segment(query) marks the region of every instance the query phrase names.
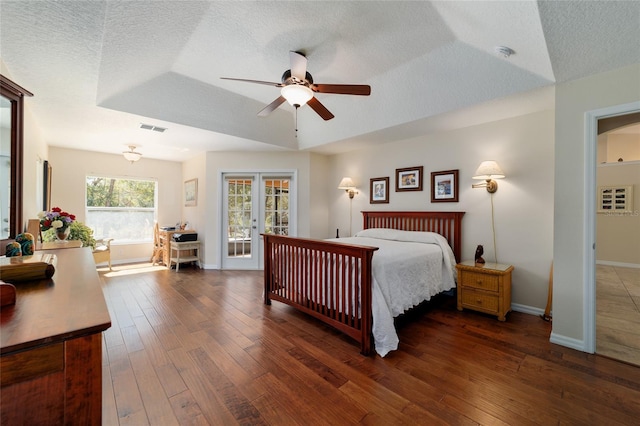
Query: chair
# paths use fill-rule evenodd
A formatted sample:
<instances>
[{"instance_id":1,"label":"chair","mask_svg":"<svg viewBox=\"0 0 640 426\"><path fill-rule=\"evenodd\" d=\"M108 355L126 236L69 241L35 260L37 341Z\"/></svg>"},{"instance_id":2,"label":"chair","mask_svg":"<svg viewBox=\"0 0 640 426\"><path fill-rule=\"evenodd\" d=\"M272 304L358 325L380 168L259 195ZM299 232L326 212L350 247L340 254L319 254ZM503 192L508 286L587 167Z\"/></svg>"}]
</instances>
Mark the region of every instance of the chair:
<instances>
[{"instance_id":1,"label":"chair","mask_svg":"<svg viewBox=\"0 0 640 426\"><path fill-rule=\"evenodd\" d=\"M95 248L92 253L95 261L96 265L100 263L107 262L110 270L112 270L111 260L110 255L110 244L113 239L111 238L105 238L101 239L96 239L96 244Z\"/></svg>"},{"instance_id":2,"label":"chair","mask_svg":"<svg viewBox=\"0 0 640 426\"><path fill-rule=\"evenodd\" d=\"M160 237L159 230L159 226L157 221L154 226L154 242L152 255L151 260L152 266L159 262L163 261L164 248L162 239Z\"/></svg>"}]
</instances>

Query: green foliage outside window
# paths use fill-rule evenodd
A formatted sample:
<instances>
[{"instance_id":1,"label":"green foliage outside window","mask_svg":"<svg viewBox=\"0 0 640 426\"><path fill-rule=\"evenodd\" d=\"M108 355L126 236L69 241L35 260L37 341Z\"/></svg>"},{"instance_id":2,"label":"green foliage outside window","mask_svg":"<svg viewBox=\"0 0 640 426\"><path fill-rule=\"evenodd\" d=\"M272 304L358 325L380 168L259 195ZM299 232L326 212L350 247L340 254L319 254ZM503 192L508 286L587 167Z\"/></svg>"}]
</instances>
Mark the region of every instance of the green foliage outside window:
<instances>
[{"instance_id":1,"label":"green foliage outside window","mask_svg":"<svg viewBox=\"0 0 640 426\"><path fill-rule=\"evenodd\" d=\"M155 204L155 182L151 181L121 179L100 177L89 177L87 180L87 207L132 207L153 208Z\"/></svg>"}]
</instances>

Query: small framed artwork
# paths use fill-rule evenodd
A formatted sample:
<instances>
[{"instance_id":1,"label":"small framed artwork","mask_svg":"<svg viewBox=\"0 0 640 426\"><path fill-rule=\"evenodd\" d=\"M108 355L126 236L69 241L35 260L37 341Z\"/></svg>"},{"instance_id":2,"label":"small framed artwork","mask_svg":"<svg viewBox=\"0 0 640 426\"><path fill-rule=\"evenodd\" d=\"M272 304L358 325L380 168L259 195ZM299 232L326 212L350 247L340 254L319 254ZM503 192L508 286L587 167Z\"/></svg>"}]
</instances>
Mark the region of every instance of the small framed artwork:
<instances>
[{"instance_id":1,"label":"small framed artwork","mask_svg":"<svg viewBox=\"0 0 640 426\"><path fill-rule=\"evenodd\" d=\"M184 186L185 206L197 206L197 179L192 179L184 182Z\"/></svg>"},{"instance_id":2,"label":"small framed artwork","mask_svg":"<svg viewBox=\"0 0 640 426\"><path fill-rule=\"evenodd\" d=\"M423 166L417 166L406 168L396 169L396 192L407 191L423 191Z\"/></svg>"},{"instance_id":3,"label":"small framed artwork","mask_svg":"<svg viewBox=\"0 0 640 426\"><path fill-rule=\"evenodd\" d=\"M458 174L459 170L447 170L449 171L431 172L431 202L458 202Z\"/></svg>"},{"instance_id":4,"label":"small framed artwork","mask_svg":"<svg viewBox=\"0 0 640 426\"><path fill-rule=\"evenodd\" d=\"M633 185L624 186L600 186L598 189L598 200L597 213L628 213L632 212L633 204Z\"/></svg>"},{"instance_id":5,"label":"small framed artwork","mask_svg":"<svg viewBox=\"0 0 640 426\"><path fill-rule=\"evenodd\" d=\"M389 195L388 191L389 181L389 177L379 177L370 179L370 204L376 204L389 203Z\"/></svg>"}]
</instances>

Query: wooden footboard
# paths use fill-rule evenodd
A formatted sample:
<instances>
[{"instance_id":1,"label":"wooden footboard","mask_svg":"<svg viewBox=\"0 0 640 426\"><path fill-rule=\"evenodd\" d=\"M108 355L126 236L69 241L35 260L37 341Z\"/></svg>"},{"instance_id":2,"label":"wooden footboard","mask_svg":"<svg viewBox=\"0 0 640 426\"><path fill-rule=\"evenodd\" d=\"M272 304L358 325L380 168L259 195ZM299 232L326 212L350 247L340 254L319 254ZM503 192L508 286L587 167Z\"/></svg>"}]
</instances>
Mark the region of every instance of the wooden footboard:
<instances>
[{"instance_id":1,"label":"wooden footboard","mask_svg":"<svg viewBox=\"0 0 640 426\"><path fill-rule=\"evenodd\" d=\"M264 292L265 304L269 305L272 299L288 304L326 323L358 341L361 345L361 354L369 355L372 349L371 334L372 320L371 305L371 261L376 247L350 245L320 240L297 238L268 234L264 234Z\"/></svg>"},{"instance_id":2,"label":"wooden footboard","mask_svg":"<svg viewBox=\"0 0 640 426\"><path fill-rule=\"evenodd\" d=\"M272 299L288 304L328 324L359 342L362 354L369 355L372 351L372 257L377 248L373 247L345 244L328 241L263 234L264 240L264 303L270 305ZM364 228L387 228L404 230L437 232L447 239L457 260L461 258L461 222L464 212L363 212Z\"/></svg>"}]
</instances>

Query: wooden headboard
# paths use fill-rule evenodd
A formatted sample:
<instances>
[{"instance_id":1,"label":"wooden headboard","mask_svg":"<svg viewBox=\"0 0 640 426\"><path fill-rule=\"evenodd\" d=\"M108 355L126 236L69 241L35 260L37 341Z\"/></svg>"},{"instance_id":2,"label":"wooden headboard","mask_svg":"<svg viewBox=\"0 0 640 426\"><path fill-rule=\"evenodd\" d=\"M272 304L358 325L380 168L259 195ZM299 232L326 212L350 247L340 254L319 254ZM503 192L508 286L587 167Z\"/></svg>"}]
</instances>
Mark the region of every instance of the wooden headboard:
<instances>
[{"instance_id":1,"label":"wooden headboard","mask_svg":"<svg viewBox=\"0 0 640 426\"><path fill-rule=\"evenodd\" d=\"M446 238L449 243L455 256L457 262L461 261L462 242L461 233L461 222L465 212L414 211L362 211L364 222L363 229L376 228L386 228L413 231L434 232L440 234Z\"/></svg>"}]
</instances>

